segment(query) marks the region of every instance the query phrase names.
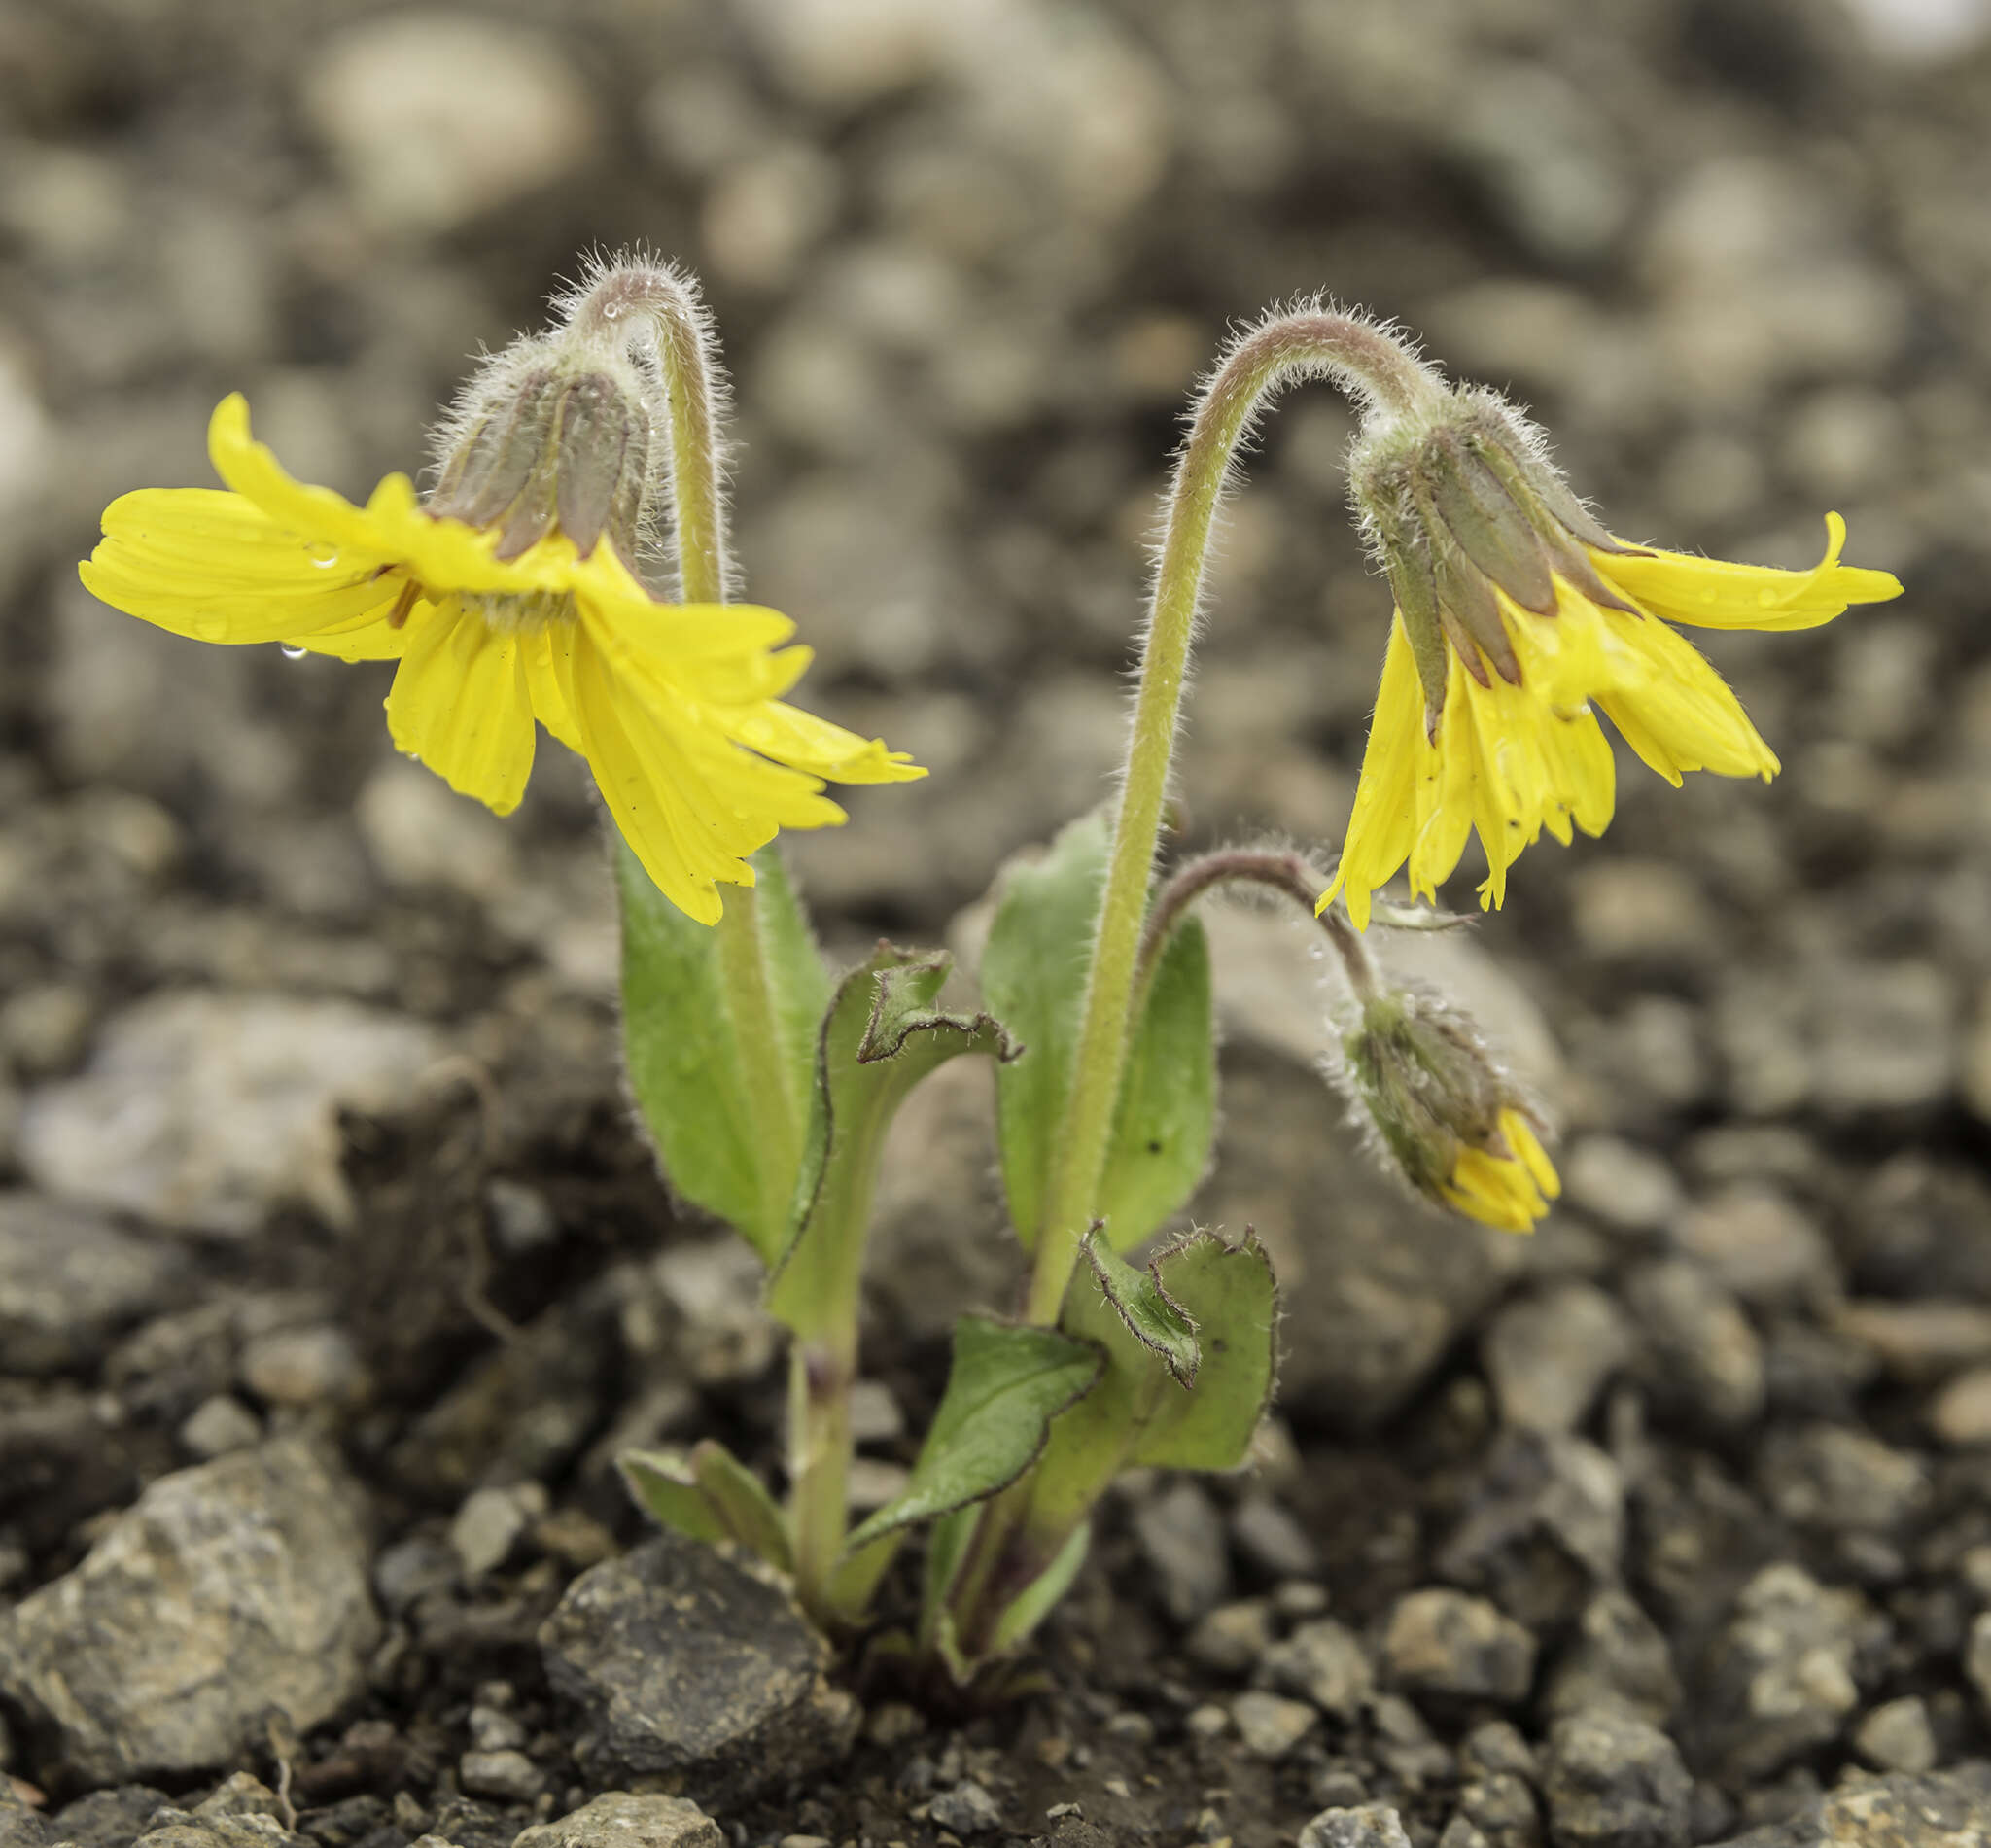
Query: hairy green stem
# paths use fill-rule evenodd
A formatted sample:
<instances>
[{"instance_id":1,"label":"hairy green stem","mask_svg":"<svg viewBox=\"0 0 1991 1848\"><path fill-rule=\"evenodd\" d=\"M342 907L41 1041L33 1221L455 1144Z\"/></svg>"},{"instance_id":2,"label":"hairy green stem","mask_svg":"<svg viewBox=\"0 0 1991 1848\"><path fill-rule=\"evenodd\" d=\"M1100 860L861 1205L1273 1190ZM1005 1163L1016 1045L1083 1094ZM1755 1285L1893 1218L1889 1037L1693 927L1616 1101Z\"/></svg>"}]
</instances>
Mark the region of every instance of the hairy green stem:
<instances>
[{"instance_id":1,"label":"hairy green stem","mask_svg":"<svg viewBox=\"0 0 1991 1848\"><path fill-rule=\"evenodd\" d=\"M1060 1315L1084 1231L1096 1211L1127 1053L1137 961L1189 656L1200 606L1210 535L1238 450L1265 401L1293 379L1327 377L1385 415L1411 415L1434 402L1442 388L1435 375L1394 339L1363 321L1324 310L1305 309L1273 318L1234 344L1200 399L1172 480L1144 642L1139 688L1123 777L1111 856L1095 938L1061 1162L1052 1176L1028 1304L1030 1320L1053 1325Z\"/></svg>"}]
</instances>

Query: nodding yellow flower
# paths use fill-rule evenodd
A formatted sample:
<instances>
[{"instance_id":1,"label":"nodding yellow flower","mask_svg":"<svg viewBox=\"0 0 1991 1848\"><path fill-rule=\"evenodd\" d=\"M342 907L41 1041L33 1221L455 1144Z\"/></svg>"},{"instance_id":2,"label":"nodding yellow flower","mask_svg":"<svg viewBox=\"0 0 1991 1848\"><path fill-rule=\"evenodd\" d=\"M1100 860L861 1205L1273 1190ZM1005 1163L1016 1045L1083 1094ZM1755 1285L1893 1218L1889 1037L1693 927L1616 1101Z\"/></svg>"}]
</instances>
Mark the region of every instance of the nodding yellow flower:
<instances>
[{"instance_id":1,"label":"nodding yellow flower","mask_svg":"<svg viewBox=\"0 0 1991 1848\"><path fill-rule=\"evenodd\" d=\"M1357 928L1367 927L1371 894L1408 862L1413 891L1433 898L1476 829L1490 870L1479 889L1483 908L1502 903L1509 867L1546 829L1566 846L1575 826L1595 837L1612 819L1616 763L1599 714L1646 764L1677 786L1688 770L1769 780L1780 765L1720 675L1671 625L1786 630L1819 626L1855 605L1901 594L1891 574L1841 565L1844 521L1828 514L1826 555L1811 571L1772 570L1624 544L1598 525L1549 464L1542 436L1491 393L1458 392L1447 398L1446 416L1416 431L1385 430L1359 447L1350 471L1372 543L1389 575L1397 606L1343 857L1321 906L1341 894Z\"/></svg>"},{"instance_id":2,"label":"nodding yellow flower","mask_svg":"<svg viewBox=\"0 0 1991 1848\"><path fill-rule=\"evenodd\" d=\"M659 889L688 916L710 924L721 915L718 885L754 883L745 857L784 829L841 824L845 812L821 794L824 780L862 785L924 776L906 757L782 702L811 659L785 614L751 605L672 606L653 598L629 564L644 491L621 465L623 430L608 465L591 467L583 437L612 424L623 408L599 377L527 379L507 428L472 430L427 507L405 474L387 475L364 506L292 478L252 436L242 397L225 399L211 420L208 448L225 490L139 490L118 499L103 515L103 540L80 575L101 601L177 634L216 644L271 644L350 660L399 660L385 711L394 744L502 816L519 803L535 754L535 721L587 760L617 826Z\"/></svg>"},{"instance_id":3,"label":"nodding yellow flower","mask_svg":"<svg viewBox=\"0 0 1991 1848\"><path fill-rule=\"evenodd\" d=\"M1359 998L1360 1017L1343 1038L1342 1057L1330 1073L1363 1112L1383 1164L1431 1202L1503 1231L1529 1233L1560 1192L1559 1178L1540 1140L1541 1117L1485 1045L1468 1013L1442 994L1421 986L1373 988Z\"/></svg>"}]
</instances>

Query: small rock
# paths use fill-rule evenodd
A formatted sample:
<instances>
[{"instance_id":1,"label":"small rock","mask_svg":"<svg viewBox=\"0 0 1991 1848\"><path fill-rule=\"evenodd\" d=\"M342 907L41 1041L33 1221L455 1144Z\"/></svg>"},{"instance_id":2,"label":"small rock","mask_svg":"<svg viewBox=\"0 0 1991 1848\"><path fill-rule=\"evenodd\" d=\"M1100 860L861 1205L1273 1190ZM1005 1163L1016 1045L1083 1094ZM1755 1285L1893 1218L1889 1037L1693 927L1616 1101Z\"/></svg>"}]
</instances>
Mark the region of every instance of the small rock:
<instances>
[{"instance_id":1,"label":"small rock","mask_svg":"<svg viewBox=\"0 0 1991 1848\"><path fill-rule=\"evenodd\" d=\"M1382 1644L1383 1669L1390 1682L1412 1693L1514 1702L1523 1699L1532 1681L1536 1651L1534 1637L1488 1601L1448 1588L1434 1587L1412 1592L1397 1600Z\"/></svg>"},{"instance_id":2,"label":"small rock","mask_svg":"<svg viewBox=\"0 0 1991 1848\"><path fill-rule=\"evenodd\" d=\"M1718 1741L1729 1775L1753 1780L1766 1777L1796 1757L1834 1740L1859 1701L1855 1665L1875 1639L1875 1622L1864 1599L1854 1590L1824 1587L1799 1565L1784 1560L1762 1569L1742 1587L1733 1617L1710 1653L1708 1684Z\"/></svg>"},{"instance_id":3,"label":"small rock","mask_svg":"<svg viewBox=\"0 0 1991 1848\"><path fill-rule=\"evenodd\" d=\"M1779 1515L1794 1524L1834 1533L1896 1534L1928 1504L1932 1491L1928 1469L1920 1457L1896 1449L1860 1430L1822 1422L1794 1431L1773 1431L1760 1456L1759 1479L1763 1493Z\"/></svg>"},{"instance_id":4,"label":"small rock","mask_svg":"<svg viewBox=\"0 0 1991 1848\"><path fill-rule=\"evenodd\" d=\"M122 1848L143 1832L150 1818L161 1808L172 1808L172 1799L163 1792L137 1783L89 1793L66 1805L55 1817L49 1835L52 1842L77 1842L81 1848Z\"/></svg>"},{"instance_id":5,"label":"small rock","mask_svg":"<svg viewBox=\"0 0 1991 1848\"><path fill-rule=\"evenodd\" d=\"M1303 1580L1319 1573L1321 1561L1317 1545L1290 1510L1268 1494L1249 1494L1231 1512L1231 1536L1248 1562L1270 1576L1286 1580Z\"/></svg>"},{"instance_id":6,"label":"small rock","mask_svg":"<svg viewBox=\"0 0 1991 1848\"><path fill-rule=\"evenodd\" d=\"M1550 1717L1578 1716L1611 1709L1655 1726L1663 1726L1680 1704L1681 1689L1665 1636L1638 1603L1621 1587L1602 1588L1585 1607L1576 1637L1552 1673L1543 1705Z\"/></svg>"},{"instance_id":7,"label":"small rock","mask_svg":"<svg viewBox=\"0 0 1991 1848\"><path fill-rule=\"evenodd\" d=\"M369 1554L363 1489L305 1442L287 1438L159 1479L106 1531L76 1569L34 1592L0 1621L0 1691L54 1735L73 1773L103 1784L152 1771L185 1773L226 1761L247 1748L268 1707L281 1707L299 1731L317 1725L359 1694L379 1628L366 1581Z\"/></svg>"},{"instance_id":8,"label":"small rock","mask_svg":"<svg viewBox=\"0 0 1991 1848\"><path fill-rule=\"evenodd\" d=\"M1872 1349L1889 1375L1909 1384L1927 1384L1961 1367L1991 1363L1991 1308L1973 1303L1943 1300L1910 1301L1861 1300L1849 1304L1840 1311L1836 1324L1845 1333Z\"/></svg>"},{"instance_id":9,"label":"small rock","mask_svg":"<svg viewBox=\"0 0 1991 1848\"><path fill-rule=\"evenodd\" d=\"M239 1363L241 1382L265 1403L296 1407L348 1401L357 1395L363 1368L350 1337L337 1326L323 1325L278 1330L255 1338L244 1345Z\"/></svg>"},{"instance_id":10,"label":"small rock","mask_svg":"<svg viewBox=\"0 0 1991 1848\"><path fill-rule=\"evenodd\" d=\"M1973 1621L1964 1656L1965 1675L1977 1693L1980 1705L1987 1719L1991 1719L1991 1609L1977 1614Z\"/></svg>"},{"instance_id":11,"label":"small rock","mask_svg":"<svg viewBox=\"0 0 1991 1848\"><path fill-rule=\"evenodd\" d=\"M695 1804L680 1796L609 1792L556 1821L528 1828L517 1835L511 1848L726 1848L717 1825Z\"/></svg>"},{"instance_id":12,"label":"small rock","mask_svg":"<svg viewBox=\"0 0 1991 1848\"><path fill-rule=\"evenodd\" d=\"M1259 1691L1248 1691L1233 1697L1229 1711L1242 1744L1252 1755L1271 1762L1280 1760L1318 1724L1318 1715L1311 1705Z\"/></svg>"},{"instance_id":13,"label":"small rock","mask_svg":"<svg viewBox=\"0 0 1991 1848\"><path fill-rule=\"evenodd\" d=\"M1557 1848L1684 1848L1690 1837L1693 1780L1670 1737L1656 1727L1626 1714L1606 1711L1559 1720L1552 1729L1544 1786L1552 1836Z\"/></svg>"},{"instance_id":14,"label":"small rock","mask_svg":"<svg viewBox=\"0 0 1991 1848\"><path fill-rule=\"evenodd\" d=\"M1379 1803L1322 1810L1301 1828L1297 1848L1412 1848L1397 1809Z\"/></svg>"},{"instance_id":15,"label":"small rock","mask_svg":"<svg viewBox=\"0 0 1991 1848\"><path fill-rule=\"evenodd\" d=\"M208 1396L183 1422L177 1434L179 1442L191 1453L205 1461L260 1443L263 1428L254 1413L229 1392Z\"/></svg>"},{"instance_id":16,"label":"small rock","mask_svg":"<svg viewBox=\"0 0 1991 1848\"><path fill-rule=\"evenodd\" d=\"M55 1839L52 1825L37 1812L29 1807L17 1793L10 1778L0 1770L0 1848L48 1848Z\"/></svg>"},{"instance_id":17,"label":"small rock","mask_svg":"<svg viewBox=\"0 0 1991 1848\"><path fill-rule=\"evenodd\" d=\"M425 1595L447 1591L456 1586L462 1567L453 1549L433 1534L416 1534L382 1550L374 1562L372 1580L375 1592L385 1610L397 1617L406 1615Z\"/></svg>"},{"instance_id":18,"label":"small rock","mask_svg":"<svg viewBox=\"0 0 1991 1848\"><path fill-rule=\"evenodd\" d=\"M1154 1575L1163 1606L1178 1623L1188 1624L1218 1605L1230 1589L1230 1568L1223 1521L1207 1494L1194 1481L1184 1479L1137 1509L1133 1523L1135 1539Z\"/></svg>"},{"instance_id":19,"label":"small rock","mask_svg":"<svg viewBox=\"0 0 1991 1848\"><path fill-rule=\"evenodd\" d=\"M904 1412L889 1385L877 1379L859 1379L853 1387L850 1397L851 1441L856 1445L892 1443L905 1434L906 1424Z\"/></svg>"},{"instance_id":20,"label":"small rock","mask_svg":"<svg viewBox=\"0 0 1991 1848\"><path fill-rule=\"evenodd\" d=\"M466 1498L452 1522L448 1539L467 1583L473 1583L503 1565L522 1537L550 1505L544 1485L535 1482L501 1487L478 1488Z\"/></svg>"},{"instance_id":21,"label":"small rock","mask_svg":"<svg viewBox=\"0 0 1991 1848\"><path fill-rule=\"evenodd\" d=\"M1003 1813L1000 1805L989 1791L974 1781L965 1781L931 1798L928 1815L936 1826L961 1835L991 1832L1003 1827Z\"/></svg>"},{"instance_id":22,"label":"small rock","mask_svg":"<svg viewBox=\"0 0 1991 1848\"><path fill-rule=\"evenodd\" d=\"M1980 1848L1991 1836L1991 1781L1974 1767L1957 1772L1917 1775L1899 1771L1875 1778L1849 1777L1833 1790L1812 1798L1785 1821L1720 1844L1720 1848Z\"/></svg>"},{"instance_id":23,"label":"small rock","mask_svg":"<svg viewBox=\"0 0 1991 1848\"><path fill-rule=\"evenodd\" d=\"M1818 984L1815 994L1834 997L1820 1012L1814 1067L1816 1099L1828 1113L1847 1117L1938 1107L1950 1094L1957 1074L1960 1008L1948 975L1933 964L1917 961L1856 963Z\"/></svg>"},{"instance_id":24,"label":"small rock","mask_svg":"<svg viewBox=\"0 0 1991 1848\"><path fill-rule=\"evenodd\" d=\"M171 1246L135 1238L103 1219L28 1191L0 1191L0 1366L8 1374L34 1375L85 1369L100 1360L118 1330L161 1307L189 1279L186 1254Z\"/></svg>"},{"instance_id":25,"label":"small rock","mask_svg":"<svg viewBox=\"0 0 1991 1848\"><path fill-rule=\"evenodd\" d=\"M576 1579L541 1630L541 1651L554 1690L580 1707L585 1727L574 1748L576 1762L589 1777L676 1775L716 1801L811 1774L836 1760L855 1735L861 1715L855 1702L825 1680L827 1649L779 1584L689 1539L664 1532L628 1554L593 1567Z\"/></svg>"},{"instance_id":26,"label":"small rock","mask_svg":"<svg viewBox=\"0 0 1991 1848\"><path fill-rule=\"evenodd\" d=\"M1625 1279L1624 1298L1635 1325L1643 1332L1650 1350L1654 1390L1678 1401L1713 1424L1726 1427L1750 1423L1761 1413L1767 1385L1762 1341L1732 1297L1703 1268L1686 1260L1662 1260L1637 1267Z\"/></svg>"},{"instance_id":27,"label":"small rock","mask_svg":"<svg viewBox=\"0 0 1991 1848\"><path fill-rule=\"evenodd\" d=\"M1699 1260L1728 1288L1745 1303L1767 1305L1828 1301L1838 1294L1839 1281L1833 1252L1818 1225L1778 1191L1760 1184L1742 1183L1726 1189L1698 1205L1682 1219L1678 1237L1682 1251Z\"/></svg>"},{"instance_id":28,"label":"small rock","mask_svg":"<svg viewBox=\"0 0 1991 1848\"><path fill-rule=\"evenodd\" d=\"M1574 1280L1554 1284L1504 1305L1488 1328L1482 1346L1483 1360L1505 1424L1554 1433L1572 1432L1583 1422L1602 1386L1630 1355L1632 1342L1615 1299L1591 1284Z\"/></svg>"},{"instance_id":29,"label":"small rock","mask_svg":"<svg viewBox=\"0 0 1991 1848\"><path fill-rule=\"evenodd\" d=\"M1511 1774L1532 1782L1537 1770L1534 1752L1518 1727L1511 1722L1493 1719L1475 1726L1459 1744L1461 1770L1470 1775Z\"/></svg>"},{"instance_id":30,"label":"small rock","mask_svg":"<svg viewBox=\"0 0 1991 1848\"><path fill-rule=\"evenodd\" d=\"M1309 1700L1330 1716L1346 1721L1356 1720L1374 1689L1374 1671L1358 1638L1347 1627L1330 1619L1319 1619L1300 1625L1290 1637L1265 1651L1258 1677L1275 1691Z\"/></svg>"},{"instance_id":31,"label":"small rock","mask_svg":"<svg viewBox=\"0 0 1991 1848\"><path fill-rule=\"evenodd\" d=\"M1616 1136L1590 1134L1573 1142L1561 1167L1566 1195L1572 1203L1607 1225L1628 1232L1659 1232L1672 1223L1684 1205L1683 1190L1669 1164L1650 1151Z\"/></svg>"},{"instance_id":32,"label":"small rock","mask_svg":"<svg viewBox=\"0 0 1991 1848\"><path fill-rule=\"evenodd\" d=\"M1861 1758L1880 1771L1923 1773L1934 1769L1938 1757L1938 1745L1924 1699L1911 1695L1889 1701L1872 1709L1861 1722L1853 1734L1852 1745Z\"/></svg>"},{"instance_id":33,"label":"small rock","mask_svg":"<svg viewBox=\"0 0 1991 1848\"><path fill-rule=\"evenodd\" d=\"M1991 1443L1991 1367L1976 1367L1953 1378L1931 1402L1926 1414L1929 1427L1942 1443L1957 1449Z\"/></svg>"},{"instance_id":34,"label":"small rock","mask_svg":"<svg viewBox=\"0 0 1991 1848\"><path fill-rule=\"evenodd\" d=\"M1529 1776L1517 1770L1487 1772L1461 1787L1458 1796L1460 1817L1492 1848L1538 1848L1541 1840L1541 1818Z\"/></svg>"},{"instance_id":35,"label":"small rock","mask_svg":"<svg viewBox=\"0 0 1991 1848\"><path fill-rule=\"evenodd\" d=\"M728 1236L670 1246L655 1260L652 1276L679 1320L672 1351L694 1383L715 1385L756 1377L771 1364L777 1345L777 1328L761 1305L764 1273L760 1261L743 1239Z\"/></svg>"},{"instance_id":36,"label":"small rock","mask_svg":"<svg viewBox=\"0 0 1991 1848\"><path fill-rule=\"evenodd\" d=\"M521 1750L507 1749L495 1751L473 1751L463 1754L458 1764L459 1783L465 1791L509 1802L530 1802L546 1787L543 1773Z\"/></svg>"},{"instance_id":37,"label":"small rock","mask_svg":"<svg viewBox=\"0 0 1991 1848\"><path fill-rule=\"evenodd\" d=\"M1266 1600L1252 1599L1219 1606L1201 1619L1184 1643L1184 1653L1192 1662L1211 1673L1236 1676L1248 1672L1272 1645L1274 1633L1272 1611Z\"/></svg>"},{"instance_id":38,"label":"small rock","mask_svg":"<svg viewBox=\"0 0 1991 1848\"><path fill-rule=\"evenodd\" d=\"M340 1171L339 1105L382 1110L407 1098L417 1076L436 1063L441 1041L426 1024L344 1002L268 994L190 991L154 995L109 1021L82 1076L29 1092L19 1130L20 1160L35 1184L57 1196L223 1237L252 1235L279 1202L301 1202L336 1225L349 1222L352 1207Z\"/></svg>"},{"instance_id":39,"label":"small rock","mask_svg":"<svg viewBox=\"0 0 1991 1848\"><path fill-rule=\"evenodd\" d=\"M522 1750L529 1736L525 1727L514 1715L485 1700L481 1700L471 1709L467 1724L473 1747L479 1752L492 1753Z\"/></svg>"}]
</instances>

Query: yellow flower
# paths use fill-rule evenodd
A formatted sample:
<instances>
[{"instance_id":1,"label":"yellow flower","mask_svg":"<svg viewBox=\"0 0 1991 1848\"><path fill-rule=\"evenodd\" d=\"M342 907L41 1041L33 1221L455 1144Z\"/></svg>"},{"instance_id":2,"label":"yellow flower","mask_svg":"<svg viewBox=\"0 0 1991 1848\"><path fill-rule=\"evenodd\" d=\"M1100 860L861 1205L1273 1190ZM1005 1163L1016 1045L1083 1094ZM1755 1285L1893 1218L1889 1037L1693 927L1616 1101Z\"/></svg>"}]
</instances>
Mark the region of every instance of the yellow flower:
<instances>
[{"instance_id":1,"label":"yellow flower","mask_svg":"<svg viewBox=\"0 0 1991 1848\"><path fill-rule=\"evenodd\" d=\"M1804 629L1829 621L1849 607L1901 594L1892 575L1841 565L1844 522L1829 514L1826 556L1809 572L1779 571L1625 545L1601 529L1549 466L1541 436L1490 393L1452 394L1429 428L1384 431L1355 455L1350 474L1372 541L1390 578L1397 605L1357 792L1340 864L1321 907L1341 893L1358 929L1367 926L1371 894L1408 861L1413 891L1433 898L1476 829L1490 870L1479 889L1483 907L1503 902L1508 868L1546 829L1566 846L1575 827L1598 836L1614 813L1616 761L1599 712L1645 763L1677 786L1688 770L1770 779L1780 765L1718 673L1669 623L1714 628Z\"/></svg>"},{"instance_id":2,"label":"yellow flower","mask_svg":"<svg viewBox=\"0 0 1991 1848\"><path fill-rule=\"evenodd\" d=\"M394 744L500 815L518 804L535 755L534 720L587 760L617 826L659 889L687 915L710 924L721 915L718 884L752 885L748 855L784 829L841 824L845 813L821 793L825 779L852 784L904 781L926 774L899 754L782 702L810 661L787 617L759 606L675 606L657 603L610 542L577 547L554 520L540 518L530 544L507 544L508 528L426 512L406 475L389 474L363 506L290 477L251 435L246 402L236 394L216 408L209 431L210 458L227 490L142 490L121 497L103 515L104 540L81 570L84 584L104 602L184 637L224 644L274 643L346 660L398 659L386 712Z\"/></svg>"},{"instance_id":3,"label":"yellow flower","mask_svg":"<svg viewBox=\"0 0 1991 1848\"><path fill-rule=\"evenodd\" d=\"M1418 985L1392 987L1377 983L1358 995L1359 1017L1342 1038L1342 1057L1330 1073L1364 1114L1380 1158L1413 1189L1437 1203L1504 1231L1528 1233L1560 1191L1559 1179L1538 1136L1539 1113L1500 1064L1464 1010L1437 991Z\"/></svg>"},{"instance_id":4,"label":"yellow flower","mask_svg":"<svg viewBox=\"0 0 1991 1848\"><path fill-rule=\"evenodd\" d=\"M1495 1133L1484 1143L1460 1146L1450 1175L1438 1185L1439 1196L1458 1212L1495 1228L1518 1233L1530 1232L1561 1191L1559 1178L1525 1115L1511 1105L1499 1111Z\"/></svg>"}]
</instances>

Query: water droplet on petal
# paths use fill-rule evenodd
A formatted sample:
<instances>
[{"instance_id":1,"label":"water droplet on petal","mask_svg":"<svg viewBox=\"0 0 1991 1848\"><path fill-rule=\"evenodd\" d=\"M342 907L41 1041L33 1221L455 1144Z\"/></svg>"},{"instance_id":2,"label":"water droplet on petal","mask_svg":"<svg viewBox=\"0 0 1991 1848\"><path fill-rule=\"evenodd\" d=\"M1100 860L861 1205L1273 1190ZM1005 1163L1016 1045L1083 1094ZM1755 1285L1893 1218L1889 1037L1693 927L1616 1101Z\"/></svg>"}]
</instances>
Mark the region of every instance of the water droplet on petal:
<instances>
[{"instance_id":1,"label":"water droplet on petal","mask_svg":"<svg viewBox=\"0 0 1991 1848\"><path fill-rule=\"evenodd\" d=\"M306 554L313 564L321 568L331 568L338 563L339 553L336 547L325 541L311 541L305 547Z\"/></svg>"},{"instance_id":2,"label":"water droplet on petal","mask_svg":"<svg viewBox=\"0 0 1991 1848\"><path fill-rule=\"evenodd\" d=\"M281 651L285 658L291 660L301 660L306 658L309 651L305 648L287 644L282 644Z\"/></svg>"}]
</instances>

